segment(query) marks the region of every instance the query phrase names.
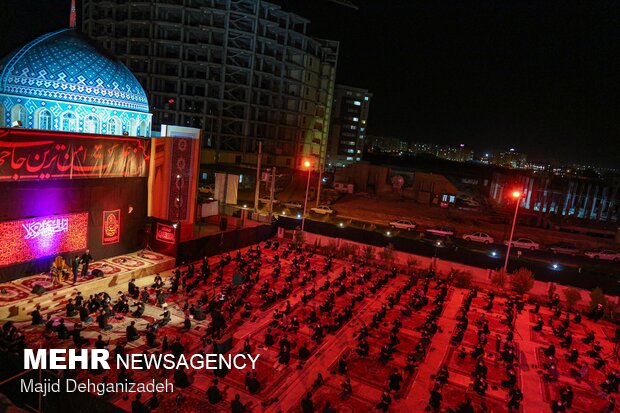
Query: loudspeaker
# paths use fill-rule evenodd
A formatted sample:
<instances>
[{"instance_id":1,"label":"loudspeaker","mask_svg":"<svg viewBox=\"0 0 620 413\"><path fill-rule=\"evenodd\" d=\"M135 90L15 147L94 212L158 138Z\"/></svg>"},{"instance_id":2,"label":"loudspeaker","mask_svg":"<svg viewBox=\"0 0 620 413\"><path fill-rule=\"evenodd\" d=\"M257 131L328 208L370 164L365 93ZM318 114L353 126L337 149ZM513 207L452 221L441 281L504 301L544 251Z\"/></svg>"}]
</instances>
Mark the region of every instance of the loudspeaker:
<instances>
[{"instance_id":1,"label":"loudspeaker","mask_svg":"<svg viewBox=\"0 0 620 413\"><path fill-rule=\"evenodd\" d=\"M225 354L231 350L232 350L233 346L233 337L231 336L225 336L217 342L218 341L214 342L215 351L219 354Z\"/></svg>"},{"instance_id":2,"label":"loudspeaker","mask_svg":"<svg viewBox=\"0 0 620 413\"><path fill-rule=\"evenodd\" d=\"M46 292L46 288L43 286L39 284L35 284L33 287L31 292L38 295L41 295Z\"/></svg>"},{"instance_id":3,"label":"loudspeaker","mask_svg":"<svg viewBox=\"0 0 620 413\"><path fill-rule=\"evenodd\" d=\"M104 277L105 274L104 274L102 270L98 269L93 269L91 273L94 277Z\"/></svg>"},{"instance_id":4,"label":"loudspeaker","mask_svg":"<svg viewBox=\"0 0 620 413\"><path fill-rule=\"evenodd\" d=\"M226 231L227 229L227 219L224 217L223 216L220 220L220 230L222 231Z\"/></svg>"}]
</instances>

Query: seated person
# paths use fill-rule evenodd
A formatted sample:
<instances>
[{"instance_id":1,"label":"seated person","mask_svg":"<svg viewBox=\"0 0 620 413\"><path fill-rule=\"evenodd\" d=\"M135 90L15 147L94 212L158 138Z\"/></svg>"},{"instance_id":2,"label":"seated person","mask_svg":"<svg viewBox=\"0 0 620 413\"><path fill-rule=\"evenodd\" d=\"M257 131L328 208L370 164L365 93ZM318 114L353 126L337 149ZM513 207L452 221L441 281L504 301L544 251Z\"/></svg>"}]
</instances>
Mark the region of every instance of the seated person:
<instances>
[{"instance_id":1,"label":"seated person","mask_svg":"<svg viewBox=\"0 0 620 413\"><path fill-rule=\"evenodd\" d=\"M207 398L211 404L215 404L221 402L223 398L219 387L217 387L218 381L217 379L213 379L212 383L211 381L211 385L207 390Z\"/></svg>"},{"instance_id":2,"label":"seated person","mask_svg":"<svg viewBox=\"0 0 620 413\"><path fill-rule=\"evenodd\" d=\"M43 323L43 318L40 311L41 305L37 304L34 311L31 312L32 325L38 325Z\"/></svg>"},{"instance_id":3,"label":"seated person","mask_svg":"<svg viewBox=\"0 0 620 413\"><path fill-rule=\"evenodd\" d=\"M73 302L73 299L70 298L66 306L66 317L73 317L77 315L78 315L79 311L78 310Z\"/></svg>"},{"instance_id":4,"label":"seated person","mask_svg":"<svg viewBox=\"0 0 620 413\"><path fill-rule=\"evenodd\" d=\"M131 342L136 340L140 338L137 328L135 326L135 321L132 321L130 325L126 328L126 340L127 342Z\"/></svg>"},{"instance_id":5,"label":"seated person","mask_svg":"<svg viewBox=\"0 0 620 413\"><path fill-rule=\"evenodd\" d=\"M60 323L59 324L56 328L57 335L59 339L67 339L70 337L70 333L66 326L65 327L64 319L60 319Z\"/></svg>"},{"instance_id":6,"label":"seated person","mask_svg":"<svg viewBox=\"0 0 620 413\"><path fill-rule=\"evenodd\" d=\"M181 388L186 388L190 386L190 381L188 376L186 372L185 371L185 367L181 365L181 368L174 371L174 382L175 386L177 386Z\"/></svg>"}]
</instances>

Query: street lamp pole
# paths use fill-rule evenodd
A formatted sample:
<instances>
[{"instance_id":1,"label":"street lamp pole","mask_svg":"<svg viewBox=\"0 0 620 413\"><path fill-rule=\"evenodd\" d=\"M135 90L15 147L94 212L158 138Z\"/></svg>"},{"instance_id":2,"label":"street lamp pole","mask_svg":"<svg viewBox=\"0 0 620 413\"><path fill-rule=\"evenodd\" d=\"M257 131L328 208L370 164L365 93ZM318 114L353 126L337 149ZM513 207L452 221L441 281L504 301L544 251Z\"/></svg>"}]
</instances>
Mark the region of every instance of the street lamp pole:
<instances>
[{"instance_id":1,"label":"street lamp pole","mask_svg":"<svg viewBox=\"0 0 620 413\"><path fill-rule=\"evenodd\" d=\"M304 166L308 168L308 172L307 185L306 189L304 207L302 220L301 231L303 232L304 230L306 214L307 210L307 206L309 190L310 181L311 173L311 163L308 161L304 161Z\"/></svg>"},{"instance_id":2,"label":"street lamp pole","mask_svg":"<svg viewBox=\"0 0 620 413\"><path fill-rule=\"evenodd\" d=\"M517 219L518 211L520 203L521 196L522 194L518 191L514 191L512 194L513 198L516 198L516 204L513 221L510 234L509 241L507 247L507 251L505 259L504 267L503 269L504 273L507 273L507 269L510 252L515 228Z\"/></svg>"}]
</instances>

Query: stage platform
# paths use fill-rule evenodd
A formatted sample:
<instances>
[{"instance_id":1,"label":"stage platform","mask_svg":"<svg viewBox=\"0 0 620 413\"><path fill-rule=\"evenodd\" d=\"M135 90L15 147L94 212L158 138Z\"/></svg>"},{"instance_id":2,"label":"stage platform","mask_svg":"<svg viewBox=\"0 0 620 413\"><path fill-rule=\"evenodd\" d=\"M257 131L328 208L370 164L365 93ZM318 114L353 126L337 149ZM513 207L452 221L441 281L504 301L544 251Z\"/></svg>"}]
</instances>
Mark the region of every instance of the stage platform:
<instances>
[{"instance_id":1,"label":"stage platform","mask_svg":"<svg viewBox=\"0 0 620 413\"><path fill-rule=\"evenodd\" d=\"M85 279L80 278L75 285L71 282L56 283L53 287L46 273L21 278L10 282L0 284L0 323L7 320L22 321L29 319L29 314L34 308L36 304L40 304L43 311L54 302L66 300L80 291L86 298L90 295L118 285L122 291L126 290L127 284L132 278L136 279L173 269L175 264L175 258L149 251L141 252L142 251L109 258L90 263L89 270L99 269L104 273L104 277L94 277L90 275ZM31 291L36 283L42 285L47 290L39 296Z\"/></svg>"}]
</instances>

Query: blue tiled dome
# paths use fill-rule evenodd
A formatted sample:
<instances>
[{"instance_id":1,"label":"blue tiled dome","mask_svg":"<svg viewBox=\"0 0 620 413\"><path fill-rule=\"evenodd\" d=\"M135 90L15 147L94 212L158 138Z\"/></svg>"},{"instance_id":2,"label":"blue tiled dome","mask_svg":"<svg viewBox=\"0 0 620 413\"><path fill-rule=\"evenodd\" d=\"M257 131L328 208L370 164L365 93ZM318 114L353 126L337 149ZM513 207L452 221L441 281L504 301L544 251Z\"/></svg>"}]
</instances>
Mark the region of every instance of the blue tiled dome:
<instances>
[{"instance_id":1,"label":"blue tiled dome","mask_svg":"<svg viewBox=\"0 0 620 413\"><path fill-rule=\"evenodd\" d=\"M106 55L75 29L63 29L40 37L9 55L0 62L0 93L24 97L32 97L59 101L72 102L129 110L148 112L148 101L142 86L129 70L121 63Z\"/></svg>"}]
</instances>

